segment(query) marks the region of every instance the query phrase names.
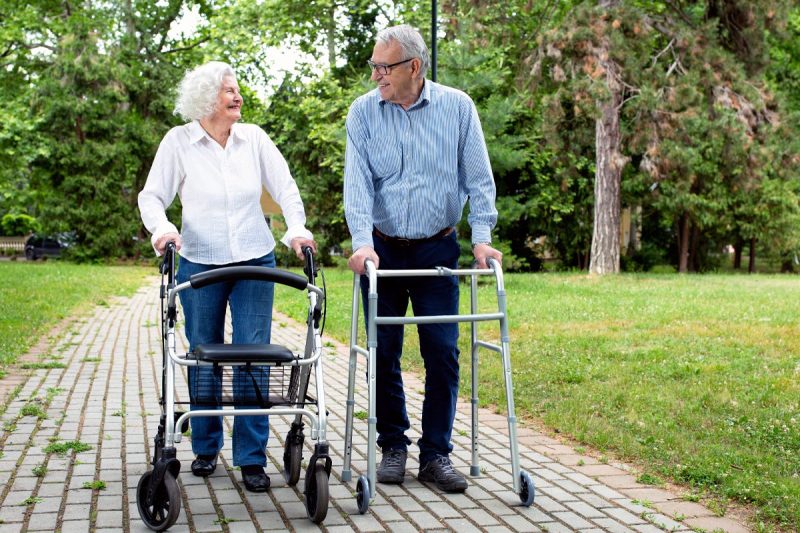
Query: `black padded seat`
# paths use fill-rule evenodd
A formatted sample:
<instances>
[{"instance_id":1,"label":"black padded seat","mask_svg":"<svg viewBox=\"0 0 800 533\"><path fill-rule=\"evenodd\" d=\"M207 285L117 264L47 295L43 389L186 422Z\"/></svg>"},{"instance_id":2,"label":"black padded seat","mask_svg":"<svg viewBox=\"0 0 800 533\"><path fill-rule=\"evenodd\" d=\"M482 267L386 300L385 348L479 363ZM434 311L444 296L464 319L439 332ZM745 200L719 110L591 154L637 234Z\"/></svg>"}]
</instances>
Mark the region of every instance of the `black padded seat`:
<instances>
[{"instance_id":1,"label":"black padded seat","mask_svg":"<svg viewBox=\"0 0 800 533\"><path fill-rule=\"evenodd\" d=\"M294 354L287 348L281 345L269 344L237 345L233 344L200 344L195 349L195 354L198 360L203 361L223 364L228 363L292 363L295 359Z\"/></svg>"}]
</instances>

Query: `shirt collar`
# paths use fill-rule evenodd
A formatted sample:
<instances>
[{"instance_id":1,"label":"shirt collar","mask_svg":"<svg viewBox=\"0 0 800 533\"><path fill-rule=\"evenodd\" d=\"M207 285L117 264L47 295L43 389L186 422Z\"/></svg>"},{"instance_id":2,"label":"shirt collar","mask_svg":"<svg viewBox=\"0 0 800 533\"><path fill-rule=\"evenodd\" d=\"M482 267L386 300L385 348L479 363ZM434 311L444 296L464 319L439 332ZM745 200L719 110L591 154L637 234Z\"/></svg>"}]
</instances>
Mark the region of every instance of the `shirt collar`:
<instances>
[{"instance_id":1,"label":"shirt collar","mask_svg":"<svg viewBox=\"0 0 800 533\"><path fill-rule=\"evenodd\" d=\"M415 108L426 104L430 102L431 94L431 87L432 83L429 79L424 79L423 86L421 93L419 97L408 109L409 111ZM390 102L382 98L379 91L376 87L375 91L377 96L378 102L381 106Z\"/></svg>"},{"instance_id":2,"label":"shirt collar","mask_svg":"<svg viewBox=\"0 0 800 533\"><path fill-rule=\"evenodd\" d=\"M231 125L231 134L230 138L233 139L234 137L237 141L241 141L243 142L247 140L242 128L241 127L238 122Z\"/></svg>"},{"instance_id":3,"label":"shirt collar","mask_svg":"<svg viewBox=\"0 0 800 533\"><path fill-rule=\"evenodd\" d=\"M193 144L198 142L202 139L207 136L205 131L200 124L199 120L193 120L188 126L190 141Z\"/></svg>"},{"instance_id":4,"label":"shirt collar","mask_svg":"<svg viewBox=\"0 0 800 533\"><path fill-rule=\"evenodd\" d=\"M189 125L189 131L190 143L194 144L207 137L209 140L214 141L211 137L200 124L199 120L193 120ZM229 140L234 138L238 141L242 141L243 142L247 140L241 128L238 123L234 123L231 127L231 134Z\"/></svg>"}]
</instances>

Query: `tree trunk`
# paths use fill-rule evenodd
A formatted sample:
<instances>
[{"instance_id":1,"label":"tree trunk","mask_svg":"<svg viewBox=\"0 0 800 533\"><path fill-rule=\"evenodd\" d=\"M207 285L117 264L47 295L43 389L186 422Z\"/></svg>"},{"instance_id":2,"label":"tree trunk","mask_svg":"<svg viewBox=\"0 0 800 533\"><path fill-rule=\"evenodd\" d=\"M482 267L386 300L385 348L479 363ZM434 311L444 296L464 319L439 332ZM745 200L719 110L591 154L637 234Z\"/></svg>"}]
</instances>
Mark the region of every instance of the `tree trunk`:
<instances>
[{"instance_id":1,"label":"tree trunk","mask_svg":"<svg viewBox=\"0 0 800 533\"><path fill-rule=\"evenodd\" d=\"M336 24L335 17L336 5L334 2L330 7L325 22L325 29L328 58L329 68L333 70L336 66L336 47L335 36Z\"/></svg>"},{"instance_id":2,"label":"tree trunk","mask_svg":"<svg viewBox=\"0 0 800 533\"><path fill-rule=\"evenodd\" d=\"M689 247L689 272L699 272L701 269L700 257L701 233L699 229L695 224L691 224Z\"/></svg>"},{"instance_id":3,"label":"tree trunk","mask_svg":"<svg viewBox=\"0 0 800 533\"><path fill-rule=\"evenodd\" d=\"M678 249L679 257L679 273L688 273L689 243L689 216L685 212L681 217L680 221Z\"/></svg>"},{"instance_id":4,"label":"tree trunk","mask_svg":"<svg viewBox=\"0 0 800 533\"><path fill-rule=\"evenodd\" d=\"M623 99L622 88L618 80L618 67L609 57L609 40L605 37L596 52L599 63L605 71L605 79L609 94L608 98L597 103L600 116L596 122L596 159L594 220L589 271L594 274L618 273L620 268L620 183L622 169L627 162L620 152L620 129L619 108ZM600 8L612 8L617 4L616 0L600 0L599 4Z\"/></svg>"},{"instance_id":5,"label":"tree trunk","mask_svg":"<svg viewBox=\"0 0 800 533\"><path fill-rule=\"evenodd\" d=\"M642 206L639 205L632 209L631 218L630 241L629 247L630 253L635 253L641 249L641 239L642 217Z\"/></svg>"},{"instance_id":6,"label":"tree trunk","mask_svg":"<svg viewBox=\"0 0 800 533\"><path fill-rule=\"evenodd\" d=\"M756 246L756 238L752 237L749 242L749 258L748 273L752 274L755 273L755 260L756 254L755 250Z\"/></svg>"},{"instance_id":7,"label":"tree trunk","mask_svg":"<svg viewBox=\"0 0 800 533\"><path fill-rule=\"evenodd\" d=\"M742 250L744 246L744 240L740 237L738 237L735 242L734 249L733 268L736 270L742 269L741 268Z\"/></svg>"}]
</instances>

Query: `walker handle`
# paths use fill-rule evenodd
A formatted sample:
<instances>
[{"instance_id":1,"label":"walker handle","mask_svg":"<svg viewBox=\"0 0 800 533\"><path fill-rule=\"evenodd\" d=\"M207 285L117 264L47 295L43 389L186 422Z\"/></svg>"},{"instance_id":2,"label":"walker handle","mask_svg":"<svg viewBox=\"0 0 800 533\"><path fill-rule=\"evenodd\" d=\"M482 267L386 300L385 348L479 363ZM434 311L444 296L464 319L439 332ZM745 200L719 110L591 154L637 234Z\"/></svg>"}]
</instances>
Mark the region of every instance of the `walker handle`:
<instances>
[{"instance_id":1,"label":"walker handle","mask_svg":"<svg viewBox=\"0 0 800 533\"><path fill-rule=\"evenodd\" d=\"M303 246L302 251L305 257L305 261L304 272L306 275L309 283L314 284L316 279L317 271L313 256L313 249L309 246Z\"/></svg>"},{"instance_id":2,"label":"walker handle","mask_svg":"<svg viewBox=\"0 0 800 533\"><path fill-rule=\"evenodd\" d=\"M160 268L160 274L169 274L169 280L170 282L174 281L175 265L175 256L176 246L174 241L169 241L166 245L163 259Z\"/></svg>"},{"instance_id":3,"label":"walker handle","mask_svg":"<svg viewBox=\"0 0 800 533\"><path fill-rule=\"evenodd\" d=\"M234 266L215 269L190 276L189 282L192 288L198 289L216 283L229 281L250 280L270 281L298 289L299 290L305 290L308 286L308 281L302 276L286 271L269 267L253 266Z\"/></svg>"}]
</instances>

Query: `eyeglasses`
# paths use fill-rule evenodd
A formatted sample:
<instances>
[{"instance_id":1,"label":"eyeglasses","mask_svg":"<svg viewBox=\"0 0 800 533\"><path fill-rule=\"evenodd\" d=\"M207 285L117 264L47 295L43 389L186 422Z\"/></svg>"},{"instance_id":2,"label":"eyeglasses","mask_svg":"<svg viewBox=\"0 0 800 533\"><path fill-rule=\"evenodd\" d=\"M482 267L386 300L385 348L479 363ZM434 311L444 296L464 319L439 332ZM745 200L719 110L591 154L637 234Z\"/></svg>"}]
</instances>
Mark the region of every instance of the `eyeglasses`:
<instances>
[{"instance_id":1,"label":"eyeglasses","mask_svg":"<svg viewBox=\"0 0 800 533\"><path fill-rule=\"evenodd\" d=\"M388 75L393 67L397 66L410 61L415 58L410 58L391 64L386 65L382 64L376 64L371 60L367 60L367 63L371 70L377 70L378 73L382 75Z\"/></svg>"}]
</instances>

